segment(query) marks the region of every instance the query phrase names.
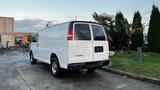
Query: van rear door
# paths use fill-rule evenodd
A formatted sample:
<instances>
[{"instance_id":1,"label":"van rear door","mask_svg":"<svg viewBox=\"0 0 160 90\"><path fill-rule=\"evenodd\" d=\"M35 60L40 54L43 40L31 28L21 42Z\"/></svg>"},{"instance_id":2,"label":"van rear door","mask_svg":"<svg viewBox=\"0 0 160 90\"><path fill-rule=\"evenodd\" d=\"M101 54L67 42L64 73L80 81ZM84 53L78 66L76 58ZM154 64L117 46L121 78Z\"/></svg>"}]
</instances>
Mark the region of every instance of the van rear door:
<instances>
[{"instance_id":1,"label":"van rear door","mask_svg":"<svg viewBox=\"0 0 160 90\"><path fill-rule=\"evenodd\" d=\"M109 52L108 41L106 40L107 38L105 37L107 37L104 30L102 26L96 24L92 24L91 27L92 27L93 35L93 51L94 49L93 53L95 53L93 55L94 61L100 61L109 59L109 54L108 56Z\"/></svg>"},{"instance_id":2,"label":"van rear door","mask_svg":"<svg viewBox=\"0 0 160 90\"><path fill-rule=\"evenodd\" d=\"M74 35L73 33L74 40L70 41L72 42L72 46L69 47L73 47L69 50L71 50L71 57L72 57L69 62L70 63L78 63L85 62L89 62L93 61L93 43L91 39L91 34L90 25L87 23L83 23L77 22L79 23L75 23L73 26L74 30L73 29Z\"/></svg>"}]
</instances>

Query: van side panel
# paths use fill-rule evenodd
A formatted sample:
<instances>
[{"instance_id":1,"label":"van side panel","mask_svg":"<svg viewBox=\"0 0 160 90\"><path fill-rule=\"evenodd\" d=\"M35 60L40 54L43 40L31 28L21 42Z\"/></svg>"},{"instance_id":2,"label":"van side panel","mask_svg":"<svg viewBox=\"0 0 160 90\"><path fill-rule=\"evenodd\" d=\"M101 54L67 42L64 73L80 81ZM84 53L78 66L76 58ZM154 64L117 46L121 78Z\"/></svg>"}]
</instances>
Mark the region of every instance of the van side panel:
<instances>
[{"instance_id":1,"label":"van side panel","mask_svg":"<svg viewBox=\"0 0 160 90\"><path fill-rule=\"evenodd\" d=\"M61 68L67 68L68 51L68 46L67 35L68 31L69 23L64 23L62 24L50 27L42 31L40 31L39 36L39 45L37 53L36 52L35 57L41 60L42 61L50 64L50 58L52 53L55 53L57 55Z\"/></svg>"}]
</instances>

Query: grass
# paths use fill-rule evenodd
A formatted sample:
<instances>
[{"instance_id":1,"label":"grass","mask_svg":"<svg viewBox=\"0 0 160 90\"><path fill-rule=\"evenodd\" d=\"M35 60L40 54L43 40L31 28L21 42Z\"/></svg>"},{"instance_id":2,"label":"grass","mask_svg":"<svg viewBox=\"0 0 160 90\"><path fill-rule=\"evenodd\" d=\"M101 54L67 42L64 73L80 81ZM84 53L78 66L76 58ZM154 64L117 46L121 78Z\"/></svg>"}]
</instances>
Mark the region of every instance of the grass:
<instances>
[{"instance_id":1,"label":"grass","mask_svg":"<svg viewBox=\"0 0 160 90\"><path fill-rule=\"evenodd\" d=\"M112 63L111 69L112 68L117 69L125 71L136 74L141 75L152 77L160 79L160 53L143 53L143 62L141 62L137 61L136 56L136 51L132 51L131 54L119 53L111 57L110 58L110 59Z\"/></svg>"}]
</instances>

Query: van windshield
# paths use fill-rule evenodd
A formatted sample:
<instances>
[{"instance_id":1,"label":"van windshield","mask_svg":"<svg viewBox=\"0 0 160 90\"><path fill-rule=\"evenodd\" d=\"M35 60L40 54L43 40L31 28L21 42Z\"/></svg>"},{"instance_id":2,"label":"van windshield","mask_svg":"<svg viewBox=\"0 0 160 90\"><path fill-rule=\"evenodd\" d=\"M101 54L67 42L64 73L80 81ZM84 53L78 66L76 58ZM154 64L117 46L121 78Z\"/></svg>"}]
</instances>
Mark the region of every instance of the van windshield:
<instances>
[{"instance_id":1,"label":"van windshield","mask_svg":"<svg viewBox=\"0 0 160 90\"><path fill-rule=\"evenodd\" d=\"M93 32L94 38L94 40L105 40L105 34L102 27L96 25L92 25Z\"/></svg>"},{"instance_id":2,"label":"van windshield","mask_svg":"<svg viewBox=\"0 0 160 90\"><path fill-rule=\"evenodd\" d=\"M74 33L74 40L91 40L91 37L89 24L75 24Z\"/></svg>"}]
</instances>

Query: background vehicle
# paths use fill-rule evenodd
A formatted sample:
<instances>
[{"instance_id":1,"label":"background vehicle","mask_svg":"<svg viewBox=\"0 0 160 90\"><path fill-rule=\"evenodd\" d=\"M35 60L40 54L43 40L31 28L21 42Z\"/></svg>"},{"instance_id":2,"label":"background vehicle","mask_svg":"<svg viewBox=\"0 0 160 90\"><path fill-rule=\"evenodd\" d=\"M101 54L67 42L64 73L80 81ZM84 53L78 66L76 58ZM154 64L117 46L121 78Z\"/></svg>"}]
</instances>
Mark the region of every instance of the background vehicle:
<instances>
[{"instance_id":1,"label":"background vehicle","mask_svg":"<svg viewBox=\"0 0 160 90\"><path fill-rule=\"evenodd\" d=\"M54 76L58 76L60 74L61 68L66 69L72 69L70 70L77 69L88 69L89 71L93 71L98 68L109 64L109 50L108 43L105 32L102 26L92 22L80 21L70 21L72 22L68 22L52 26L42 30L39 33L39 37L38 42L35 42L31 44L30 58L32 64L35 64L37 59L38 60L42 61L51 65L51 69Z\"/></svg>"}]
</instances>

